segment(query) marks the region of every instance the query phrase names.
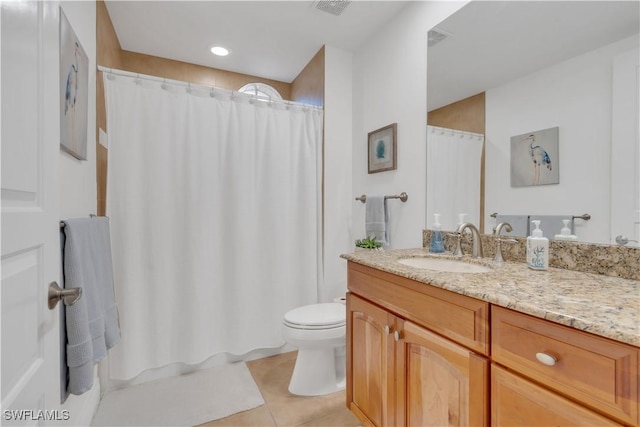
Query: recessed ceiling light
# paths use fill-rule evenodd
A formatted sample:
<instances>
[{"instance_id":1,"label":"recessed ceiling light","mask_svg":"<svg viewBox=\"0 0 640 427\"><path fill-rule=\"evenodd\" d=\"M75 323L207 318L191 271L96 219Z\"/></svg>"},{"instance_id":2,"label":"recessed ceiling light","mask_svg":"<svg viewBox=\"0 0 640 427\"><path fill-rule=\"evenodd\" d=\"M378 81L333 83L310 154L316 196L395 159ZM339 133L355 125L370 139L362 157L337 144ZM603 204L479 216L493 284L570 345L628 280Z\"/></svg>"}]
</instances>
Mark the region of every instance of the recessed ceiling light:
<instances>
[{"instance_id":1,"label":"recessed ceiling light","mask_svg":"<svg viewBox=\"0 0 640 427\"><path fill-rule=\"evenodd\" d=\"M219 56L227 56L230 52L229 50L223 47L219 46L214 46L210 49L213 54Z\"/></svg>"}]
</instances>

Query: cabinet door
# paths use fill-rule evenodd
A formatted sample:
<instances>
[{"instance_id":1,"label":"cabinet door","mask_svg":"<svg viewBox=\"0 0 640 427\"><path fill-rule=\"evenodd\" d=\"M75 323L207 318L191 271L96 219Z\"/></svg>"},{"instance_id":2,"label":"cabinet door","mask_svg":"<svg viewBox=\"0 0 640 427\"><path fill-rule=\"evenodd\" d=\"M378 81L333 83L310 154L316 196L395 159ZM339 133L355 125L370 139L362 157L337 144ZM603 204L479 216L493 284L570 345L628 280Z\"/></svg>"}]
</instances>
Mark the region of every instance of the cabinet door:
<instances>
[{"instance_id":1,"label":"cabinet door","mask_svg":"<svg viewBox=\"0 0 640 427\"><path fill-rule=\"evenodd\" d=\"M389 336L395 325L395 317L384 310L352 294L348 294L347 301L347 405L364 423L379 426L395 424L392 408L394 385L393 371L394 359L394 342Z\"/></svg>"},{"instance_id":2,"label":"cabinet door","mask_svg":"<svg viewBox=\"0 0 640 427\"><path fill-rule=\"evenodd\" d=\"M620 425L554 393L532 383L501 368L492 364L491 369L492 411L492 426L525 426L529 427L540 426L615 426Z\"/></svg>"},{"instance_id":3,"label":"cabinet door","mask_svg":"<svg viewBox=\"0 0 640 427\"><path fill-rule=\"evenodd\" d=\"M401 379L398 383L398 401L405 401L404 413L398 414L398 424L410 426L484 426L488 424L488 377L489 361L484 357L475 353L410 322L398 320L399 335L397 347L397 370L396 377Z\"/></svg>"}]
</instances>

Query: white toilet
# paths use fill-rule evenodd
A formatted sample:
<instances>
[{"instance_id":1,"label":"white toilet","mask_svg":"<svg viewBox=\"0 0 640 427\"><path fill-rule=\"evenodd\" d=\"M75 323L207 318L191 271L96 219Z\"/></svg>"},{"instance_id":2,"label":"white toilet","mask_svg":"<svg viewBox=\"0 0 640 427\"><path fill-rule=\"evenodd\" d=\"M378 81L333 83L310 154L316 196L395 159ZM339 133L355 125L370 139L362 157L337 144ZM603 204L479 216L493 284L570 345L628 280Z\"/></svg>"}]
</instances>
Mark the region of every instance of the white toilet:
<instances>
[{"instance_id":1,"label":"white toilet","mask_svg":"<svg viewBox=\"0 0 640 427\"><path fill-rule=\"evenodd\" d=\"M344 304L335 302L309 305L294 309L286 313L284 317L283 336L287 343L298 348L298 352L295 367L289 385L289 390L292 394L304 396L315 396L327 394L343 390L345 386L345 347L346 325L346 308Z\"/></svg>"}]
</instances>

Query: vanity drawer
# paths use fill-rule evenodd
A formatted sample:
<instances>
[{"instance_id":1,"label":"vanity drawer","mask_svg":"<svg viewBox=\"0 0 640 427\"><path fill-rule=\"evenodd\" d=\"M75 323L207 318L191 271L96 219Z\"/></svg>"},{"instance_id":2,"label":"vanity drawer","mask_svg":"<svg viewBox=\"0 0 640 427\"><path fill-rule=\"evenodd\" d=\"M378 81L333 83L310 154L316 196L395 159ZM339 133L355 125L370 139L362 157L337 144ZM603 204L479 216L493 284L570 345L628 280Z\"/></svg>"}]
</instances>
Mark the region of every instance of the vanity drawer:
<instances>
[{"instance_id":1,"label":"vanity drawer","mask_svg":"<svg viewBox=\"0 0 640 427\"><path fill-rule=\"evenodd\" d=\"M348 290L382 307L404 319L410 320L481 354L489 355L489 303L482 301L409 279L352 262L348 263Z\"/></svg>"},{"instance_id":2,"label":"vanity drawer","mask_svg":"<svg viewBox=\"0 0 640 427\"><path fill-rule=\"evenodd\" d=\"M638 349L565 326L492 305L491 317L492 339L492 358L495 362L512 369L567 396L571 397L626 424L638 425Z\"/></svg>"}]
</instances>

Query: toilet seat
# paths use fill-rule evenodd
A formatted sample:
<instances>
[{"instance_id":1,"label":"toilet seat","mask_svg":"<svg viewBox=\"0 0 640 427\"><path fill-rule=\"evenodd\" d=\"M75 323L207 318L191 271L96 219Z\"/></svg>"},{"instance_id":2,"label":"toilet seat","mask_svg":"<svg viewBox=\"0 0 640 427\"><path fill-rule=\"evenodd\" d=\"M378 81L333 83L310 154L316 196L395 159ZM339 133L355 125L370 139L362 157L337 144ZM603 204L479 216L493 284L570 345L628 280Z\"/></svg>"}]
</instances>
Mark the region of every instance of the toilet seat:
<instances>
[{"instance_id":1,"label":"toilet seat","mask_svg":"<svg viewBox=\"0 0 640 427\"><path fill-rule=\"evenodd\" d=\"M284 324L289 327L297 329L313 330L324 329L330 329L343 327L346 323L346 312L344 304L338 303L324 303L320 304L314 304L296 308L286 313L284 317Z\"/></svg>"}]
</instances>

